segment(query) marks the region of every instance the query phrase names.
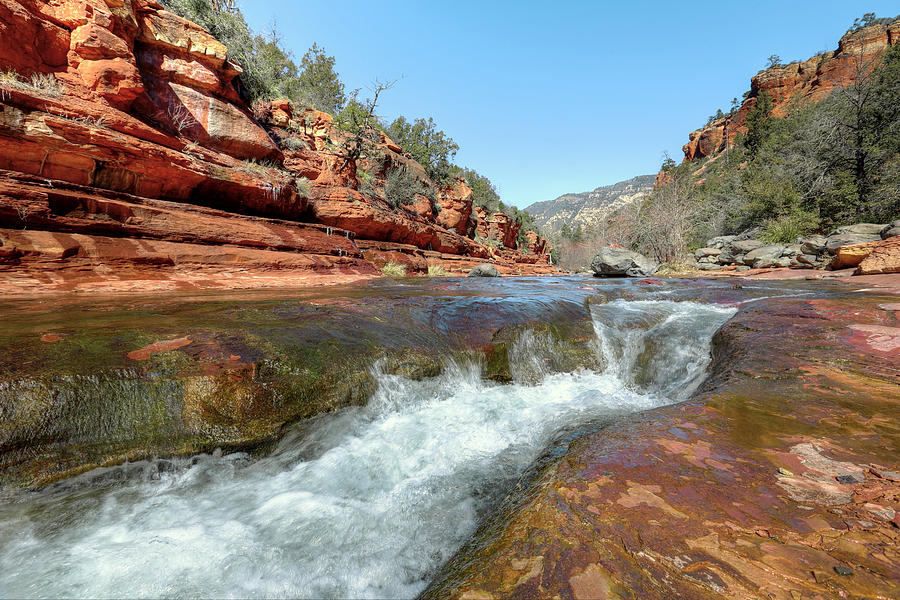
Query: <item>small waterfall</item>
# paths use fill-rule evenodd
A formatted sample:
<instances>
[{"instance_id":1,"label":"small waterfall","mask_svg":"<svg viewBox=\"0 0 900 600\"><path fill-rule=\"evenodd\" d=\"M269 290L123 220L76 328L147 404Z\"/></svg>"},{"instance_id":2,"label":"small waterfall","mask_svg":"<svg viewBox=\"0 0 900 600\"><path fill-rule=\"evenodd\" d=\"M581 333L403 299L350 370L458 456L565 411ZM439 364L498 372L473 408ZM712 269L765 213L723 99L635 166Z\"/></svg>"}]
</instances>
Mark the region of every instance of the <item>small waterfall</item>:
<instances>
[{"instance_id":1,"label":"small waterfall","mask_svg":"<svg viewBox=\"0 0 900 600\"><path fill-rule=\"evenodd\" d=\"M66 484L0 507L0 597L413 597L423 590L433 573L469 538L485 515L562 430L661 406L687 396L698 384L708 363L710 338L734 310L688 302L616 301L591 307L596 337L596 350L606 366L603 371L556 372L558 355L568 349L545 330L524 330L509 348L514 384L502 385L482 379L477 364L449 364L439 376L418 381L376 371L378 388L370 404L319 417L297 426L270 456L253 462L242 454L148 463L137 477L110 478L121 483L103 488Z\"/></svg>"},{"instance_id":2,"label":"small waterfall","mask_svg":"<svg viewBox=\"0 0 900 600\"><path fill-rule=\"evenodd\" d=\"M607 304L591 304L591 312L597 339L597 349L606 373L612 375L626 386L640 392L666 396L674 400L683 400L690 396L701 383L710 360L710 340L725 321L736 312L736 308L690 302L616 300Z\"/></svg>"}]
</instances>

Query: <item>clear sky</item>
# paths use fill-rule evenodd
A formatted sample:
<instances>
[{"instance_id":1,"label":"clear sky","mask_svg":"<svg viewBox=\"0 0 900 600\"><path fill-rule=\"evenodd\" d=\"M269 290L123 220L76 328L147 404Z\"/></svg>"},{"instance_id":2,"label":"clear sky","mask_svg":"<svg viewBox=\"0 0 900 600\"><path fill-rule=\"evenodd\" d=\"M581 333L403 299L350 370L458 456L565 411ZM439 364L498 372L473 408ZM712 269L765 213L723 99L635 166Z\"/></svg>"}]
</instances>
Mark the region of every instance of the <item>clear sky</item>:
<instances>
[{"instance_id":1,"label":"clear sky","mask_svg":"<svg viewBox=\"0 0 900 600\"><path fill-rule=\"evenodd\" d=\"M567 192L580 192L658 170L664 149L679 161L689 133L749 88L749 78L763 67L769 54L777 54L785 61L808 58L819 51L835 49L842 33L866 11L892 17L900 13L900 2L873 0L753 0L748 2L647 0L529 2L479 0L349 0L318 2L287 0L241 0L241 7L254 30L270 30L273 19L297 61L314 41L336 58L336 68L348 90L370 86L372 81L402 78L384 97L378 113L389 121L401 114L409 118L430 117L461 146L455 162L478 170L496 183L504 202L523 208L536 201L549 200Z\"/></svg>"}]
</instances>

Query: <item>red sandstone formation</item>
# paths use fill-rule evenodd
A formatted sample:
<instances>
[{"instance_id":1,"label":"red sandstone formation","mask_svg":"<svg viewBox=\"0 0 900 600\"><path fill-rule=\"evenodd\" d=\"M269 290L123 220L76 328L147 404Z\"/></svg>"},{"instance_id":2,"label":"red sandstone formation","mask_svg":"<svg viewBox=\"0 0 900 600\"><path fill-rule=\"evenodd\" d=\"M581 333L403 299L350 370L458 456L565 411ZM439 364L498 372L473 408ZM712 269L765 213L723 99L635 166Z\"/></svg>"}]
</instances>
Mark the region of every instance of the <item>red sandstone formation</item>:
<instances>
[{"instance_id":1,"label":"red sandstone formation","mask_svg":"<svg viewBox=\"0 0 900 600\"><path fill-rule=\"evenodd\" d=\"M424 195L414 206L394 208L383 197L384 178L390 169L403 166L428 183L426 172L385 135L377 146L381 161L347 162L334 150L348 135L334 127L330 115L280 101L248 109L234 85L242 68L229 60L227 48L200 27L169 12L153 0L0 0L0 71L18 73L19 80L0 80L0 288L9 293L47 289L143 289L180 285L296 285L334 273L335 281L378 275L375 264L365 259L358 241L387 242L411 261L428 253L429 265L446 263L459 272L462 259L477 263L493 256L503 272L540 271L542 240L531 243L531 254L499 253L467 236L473 233L471 191L461 180L437 193L438 214ZM487 237L514 249L516 233L495 214L485 220L498 222ZM371 187L363 186L358 175L370 172Z\"/></svg>"},{"instance_id":2,"label":"red sandstone formation","mask_svg":"<svg viewBox=\"0 0 900 600\"><path fill-rule=\"evenodd\" d=\"M887 48L900 40L900 20L886 25L874 25L846 35L841 38L837 50L815 56L803 62L763 70L751 79L751 94L733 116L717 120L690 134L690 142L682 147L687 161L714 155L724 149L726 133L729 145L733 145L735 134L746 132L745 121L759 94L766 91L774 102L773 116L783 117L793 99L816 101L824 100L835 88L845 86L853 82L860 68L871 68L874 59Z\"/></svg>"}]
</instances>

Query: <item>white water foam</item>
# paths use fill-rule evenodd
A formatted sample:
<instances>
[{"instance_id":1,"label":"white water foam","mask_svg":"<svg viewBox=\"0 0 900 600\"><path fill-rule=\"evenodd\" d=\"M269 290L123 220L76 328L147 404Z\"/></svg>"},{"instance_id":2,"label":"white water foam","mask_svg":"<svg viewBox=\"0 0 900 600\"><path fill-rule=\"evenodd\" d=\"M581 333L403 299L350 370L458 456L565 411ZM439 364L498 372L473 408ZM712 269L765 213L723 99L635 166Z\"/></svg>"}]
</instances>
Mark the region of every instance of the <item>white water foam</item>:
<instances>
[{"instance_id":1,"label":"white water foam","mask_svg":"<svg viewBox=\"0 0 900 600\"><path fill-rule=\"evenodd\" d=\"M501 492L539 456L559 429L671 403L699 381L708 361L710 336L735 311L694 303L656 302L616 302L594 308L599 345L609 366L605 373L581 372L545 376L537 385L499 385L482 381L475 366L450 366L442 376L418 382L380 373L378 390L368 406L318 418L287 437L272 456L251 463L241 457L201 456L191 467L157 475L159 480L130 482L111 489L82 489L0 507L0 597L240 597L393 598L414 597L426 586L432 573L464 543ZM652 381L634 387L629 374L643 355L678 381L680 394L667 394ZM647 353L655 342L656 354Z\"/></svg>"}]
</instances>

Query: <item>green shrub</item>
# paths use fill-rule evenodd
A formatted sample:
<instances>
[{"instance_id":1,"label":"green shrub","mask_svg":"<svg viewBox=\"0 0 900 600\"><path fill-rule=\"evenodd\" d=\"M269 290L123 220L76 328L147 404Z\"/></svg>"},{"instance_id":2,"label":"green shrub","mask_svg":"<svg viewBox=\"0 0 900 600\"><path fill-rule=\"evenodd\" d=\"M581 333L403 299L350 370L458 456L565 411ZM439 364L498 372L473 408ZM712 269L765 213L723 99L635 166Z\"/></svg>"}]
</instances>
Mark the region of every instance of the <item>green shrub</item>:
<instances>
[{"instance_id":1,"label":"green shrub","mask_svg":"<svg viewBox=\"0 0 900 600\"><path fill-rule=\"evenodd\" d=\"M397 278L406 276L406 266L389 261L381 269L381 271L384 275Z\"/></svg>"},{"instance_id":2,"label":"green shrub","mask_svg":"<svg viewBox=\"0 0 900 600\"><path fill-rule=\"evenodd\" d=\"M798 238L808 235L818 228L818 221L814 214L800 211L796 211L776 219L770 219L765 222L762 231L759 235L760 239L769 243L790 244L796 242Z\"/></svg>"},{"instance_id":3,"label":"green shrub","mask_svg":"<svg viewBox=\"0 0 900 600\"><path fill-rule=\"evenodd\" d=\"M385 196L389 204L395 208L412 204L415 202L415 195L420 194L424 195L430 199L434 197L434 191L428 186L414 175L410 169L405 166L394 169L388 173L385 184ZM432 202L434 206L434 200Z\"/></svg>"},{"instance_id":4,"label":"green shrub","mask_svg":"<svg viewBox=\"0 0 900 600\"><path fill-rule=\"evenodd\" d=\"M358 186L358 190L363 194L371 196L375 194L375 176L369 171L362 170L357 172Z\"/></svg>"},{"instance_id":5,"label":"green shrub","mask_svg":"<svg viewBox=\"0 0 900 600\"><path fill-rule=\"evenodd\" d=\"M424 119L419 118L411 123L401 116L391 123L387 131L388 135L425 168L427 174L435 183L442 184L446 182L452 177L454 170L451 161L459 149L458 144L441 130L437 130L436 125L432 118Z\"/></svg>"},{"instance_id":6,"label":"green shrub","mask_svg":"<svg viewBox=\"0 0 900 600\"><path fill-rule=\"evenodd\" d=\"M163 0L167 9L203 27L228 48L228 57L242 67L240 78L245 96L250 102L283 97L333 114L340 110L344 103L343 86L334 70L334 58L326 55L323 49L314 44L304 56L299 67L292 59L291 52L283 47L281 39L276 30L265 36L256 33L251 30L242 13L233 3L214 0Z\"/></svg>"},{"instance_id":7,"label":"green shrub","mask_svg":"<svg viewBox=\"0 0 900 600\"><path fill-rule=\"evenodd\" d=\"M280 144L282 148L287 150L294 151L306 150L308 147L306 143L301 138L295 137L285 137L280 140Z\"/></svg>"}]
</instances>

